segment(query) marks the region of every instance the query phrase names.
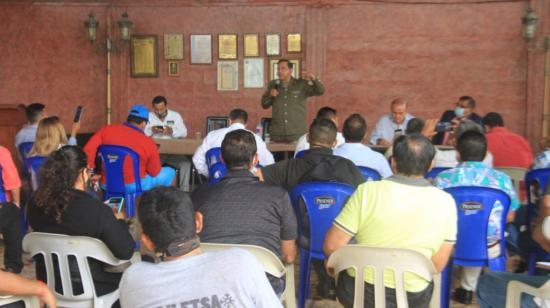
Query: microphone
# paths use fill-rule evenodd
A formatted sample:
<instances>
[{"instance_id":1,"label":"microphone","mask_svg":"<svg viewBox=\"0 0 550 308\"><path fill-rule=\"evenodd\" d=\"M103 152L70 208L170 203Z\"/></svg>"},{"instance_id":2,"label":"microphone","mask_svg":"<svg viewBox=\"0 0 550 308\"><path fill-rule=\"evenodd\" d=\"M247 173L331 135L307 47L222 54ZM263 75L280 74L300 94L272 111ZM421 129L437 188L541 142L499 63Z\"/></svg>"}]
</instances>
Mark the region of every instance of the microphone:
<instances>
[{"instance_id":1,"label":"microphone","mask_svg":"<svg viewBox=\"0 0 550 308\"><path fill-rule=\"evenodd\" d=\"M280 79L276 79L275 82L275 89L279 91L280 89L281 82Z\"/></svg>"}]
</instances>

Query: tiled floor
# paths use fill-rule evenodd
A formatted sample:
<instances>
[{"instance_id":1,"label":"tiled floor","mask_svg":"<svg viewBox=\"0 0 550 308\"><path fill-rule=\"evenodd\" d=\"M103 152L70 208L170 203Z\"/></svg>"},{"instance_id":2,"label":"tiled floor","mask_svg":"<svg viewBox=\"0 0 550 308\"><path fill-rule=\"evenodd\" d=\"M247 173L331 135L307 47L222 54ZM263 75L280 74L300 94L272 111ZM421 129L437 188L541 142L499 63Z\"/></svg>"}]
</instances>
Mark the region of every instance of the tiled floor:
<instances>
[{"instance_id":1,"label":"tiled floor","mask_svg":"<svg viewBox=\"0 0 550 308\"><path fill-rule=\"evenodd\" d=\"M316 294L315 287L317 280L314 271L312 271L311 282L312 285L311 290L312 294L311 297L314 298L308 301L308 307L315 307L332 308L343 307L335 301L326 299L324 300L316 299L318 298ZM35 276L34 264L30 261L28 256L24 256L25 266L22 275L27 278L34 278ZM451 307L455 308L464 307L476 308L479 307L477 304L465 305L455 302L451 302ZM3 266L3 254L4 248L3 243L0 242L0 265ZM296 267L295 274L296 274L295 281L298 282L298 267Z\"/></svg>"}]
</instances>

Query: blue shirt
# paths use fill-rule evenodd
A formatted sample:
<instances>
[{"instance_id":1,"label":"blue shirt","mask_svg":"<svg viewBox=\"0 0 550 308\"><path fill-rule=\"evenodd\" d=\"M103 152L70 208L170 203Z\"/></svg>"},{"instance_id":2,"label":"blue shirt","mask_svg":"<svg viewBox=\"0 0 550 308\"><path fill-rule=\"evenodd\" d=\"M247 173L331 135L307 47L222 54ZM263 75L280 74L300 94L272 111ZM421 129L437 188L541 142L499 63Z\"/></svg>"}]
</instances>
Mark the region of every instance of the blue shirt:
<instances>
[{"instance_id":1,"label":"blue shirt","mask_svg":"<svg viewBox=\"0 0 550 308\"><path fill-rule=\"evenodd\" d=\"M393 174L390 167L388 162L383 155L373 150L361 143L345 143L333 150L333 154L339 156L346 158L352 161L355 165L368 167L376 170L383 178L387 178Z\"/></svg>"},{"instance_id":2,"label":"blue shirt","mask_svg":"<svg viewBox=\"0 0 550 308\"><path fill-rule=\"evenodd\" d=\"M395 130L401 129L403 134L404 134L407 125L410 119L415 117L409 114L406 114L405 119L402 124L398 124L394 122L391 114L386 114L380 118L373 130L370 137L369 142L372 144L377 144L377 139L384 139L392 143L394 136Z\"/></svg>"}]
</instances>

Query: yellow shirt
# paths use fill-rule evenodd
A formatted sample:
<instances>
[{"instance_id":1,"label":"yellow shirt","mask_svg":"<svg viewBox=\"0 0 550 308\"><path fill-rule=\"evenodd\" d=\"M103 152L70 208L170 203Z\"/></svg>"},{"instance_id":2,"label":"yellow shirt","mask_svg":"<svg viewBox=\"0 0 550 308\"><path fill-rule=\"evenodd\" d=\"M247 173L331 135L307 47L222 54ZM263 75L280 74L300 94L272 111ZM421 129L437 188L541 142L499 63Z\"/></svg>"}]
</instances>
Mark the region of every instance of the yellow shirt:
<instances>
[{"instance_id":1,"label":"yellow shirt","mask_svg":"<svg viewBox=\"0 0 550 308\"><path fill-rule=\"evenodd\" d=\"M438 251L444 242L456 242L457 218L455 202L451 195L433 186L424 179L414 179L397 175L387 179L380 181L371 181L360 185L348 201L334 223L337 227L355 238L358 244L362 244L377 247L403 248L415 250L430 258ZM424 290L429 282L412 273L405 273L405 287L407 291L418 292ZM395 282L391 271L385 270L384 275L385 287L395 288ZM368 268L365 271L365 281L371 284L375 283L372 269ZM348 272L351 276L355 276L354 270L349 268Z\"/></svg>"}]
</instances>

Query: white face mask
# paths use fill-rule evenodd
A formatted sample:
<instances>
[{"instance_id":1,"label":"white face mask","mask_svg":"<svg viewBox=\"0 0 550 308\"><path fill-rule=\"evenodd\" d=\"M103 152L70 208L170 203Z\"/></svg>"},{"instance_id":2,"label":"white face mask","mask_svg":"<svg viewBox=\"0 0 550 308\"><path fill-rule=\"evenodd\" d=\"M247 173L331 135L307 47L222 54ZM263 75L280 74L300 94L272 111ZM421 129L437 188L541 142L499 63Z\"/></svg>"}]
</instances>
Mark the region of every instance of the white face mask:
<instances>
[{"instance_id":1,"label":"white face mask","mask_svg":"<svg viewBox=\"0 0 550 308\"><path fill-rule=\"evenodd\" d=\"M454 112L457 117L461 117L465 115L464 114L465 109L463 107L457 106L454 110Z\"/></svg>"}]
</instances>

